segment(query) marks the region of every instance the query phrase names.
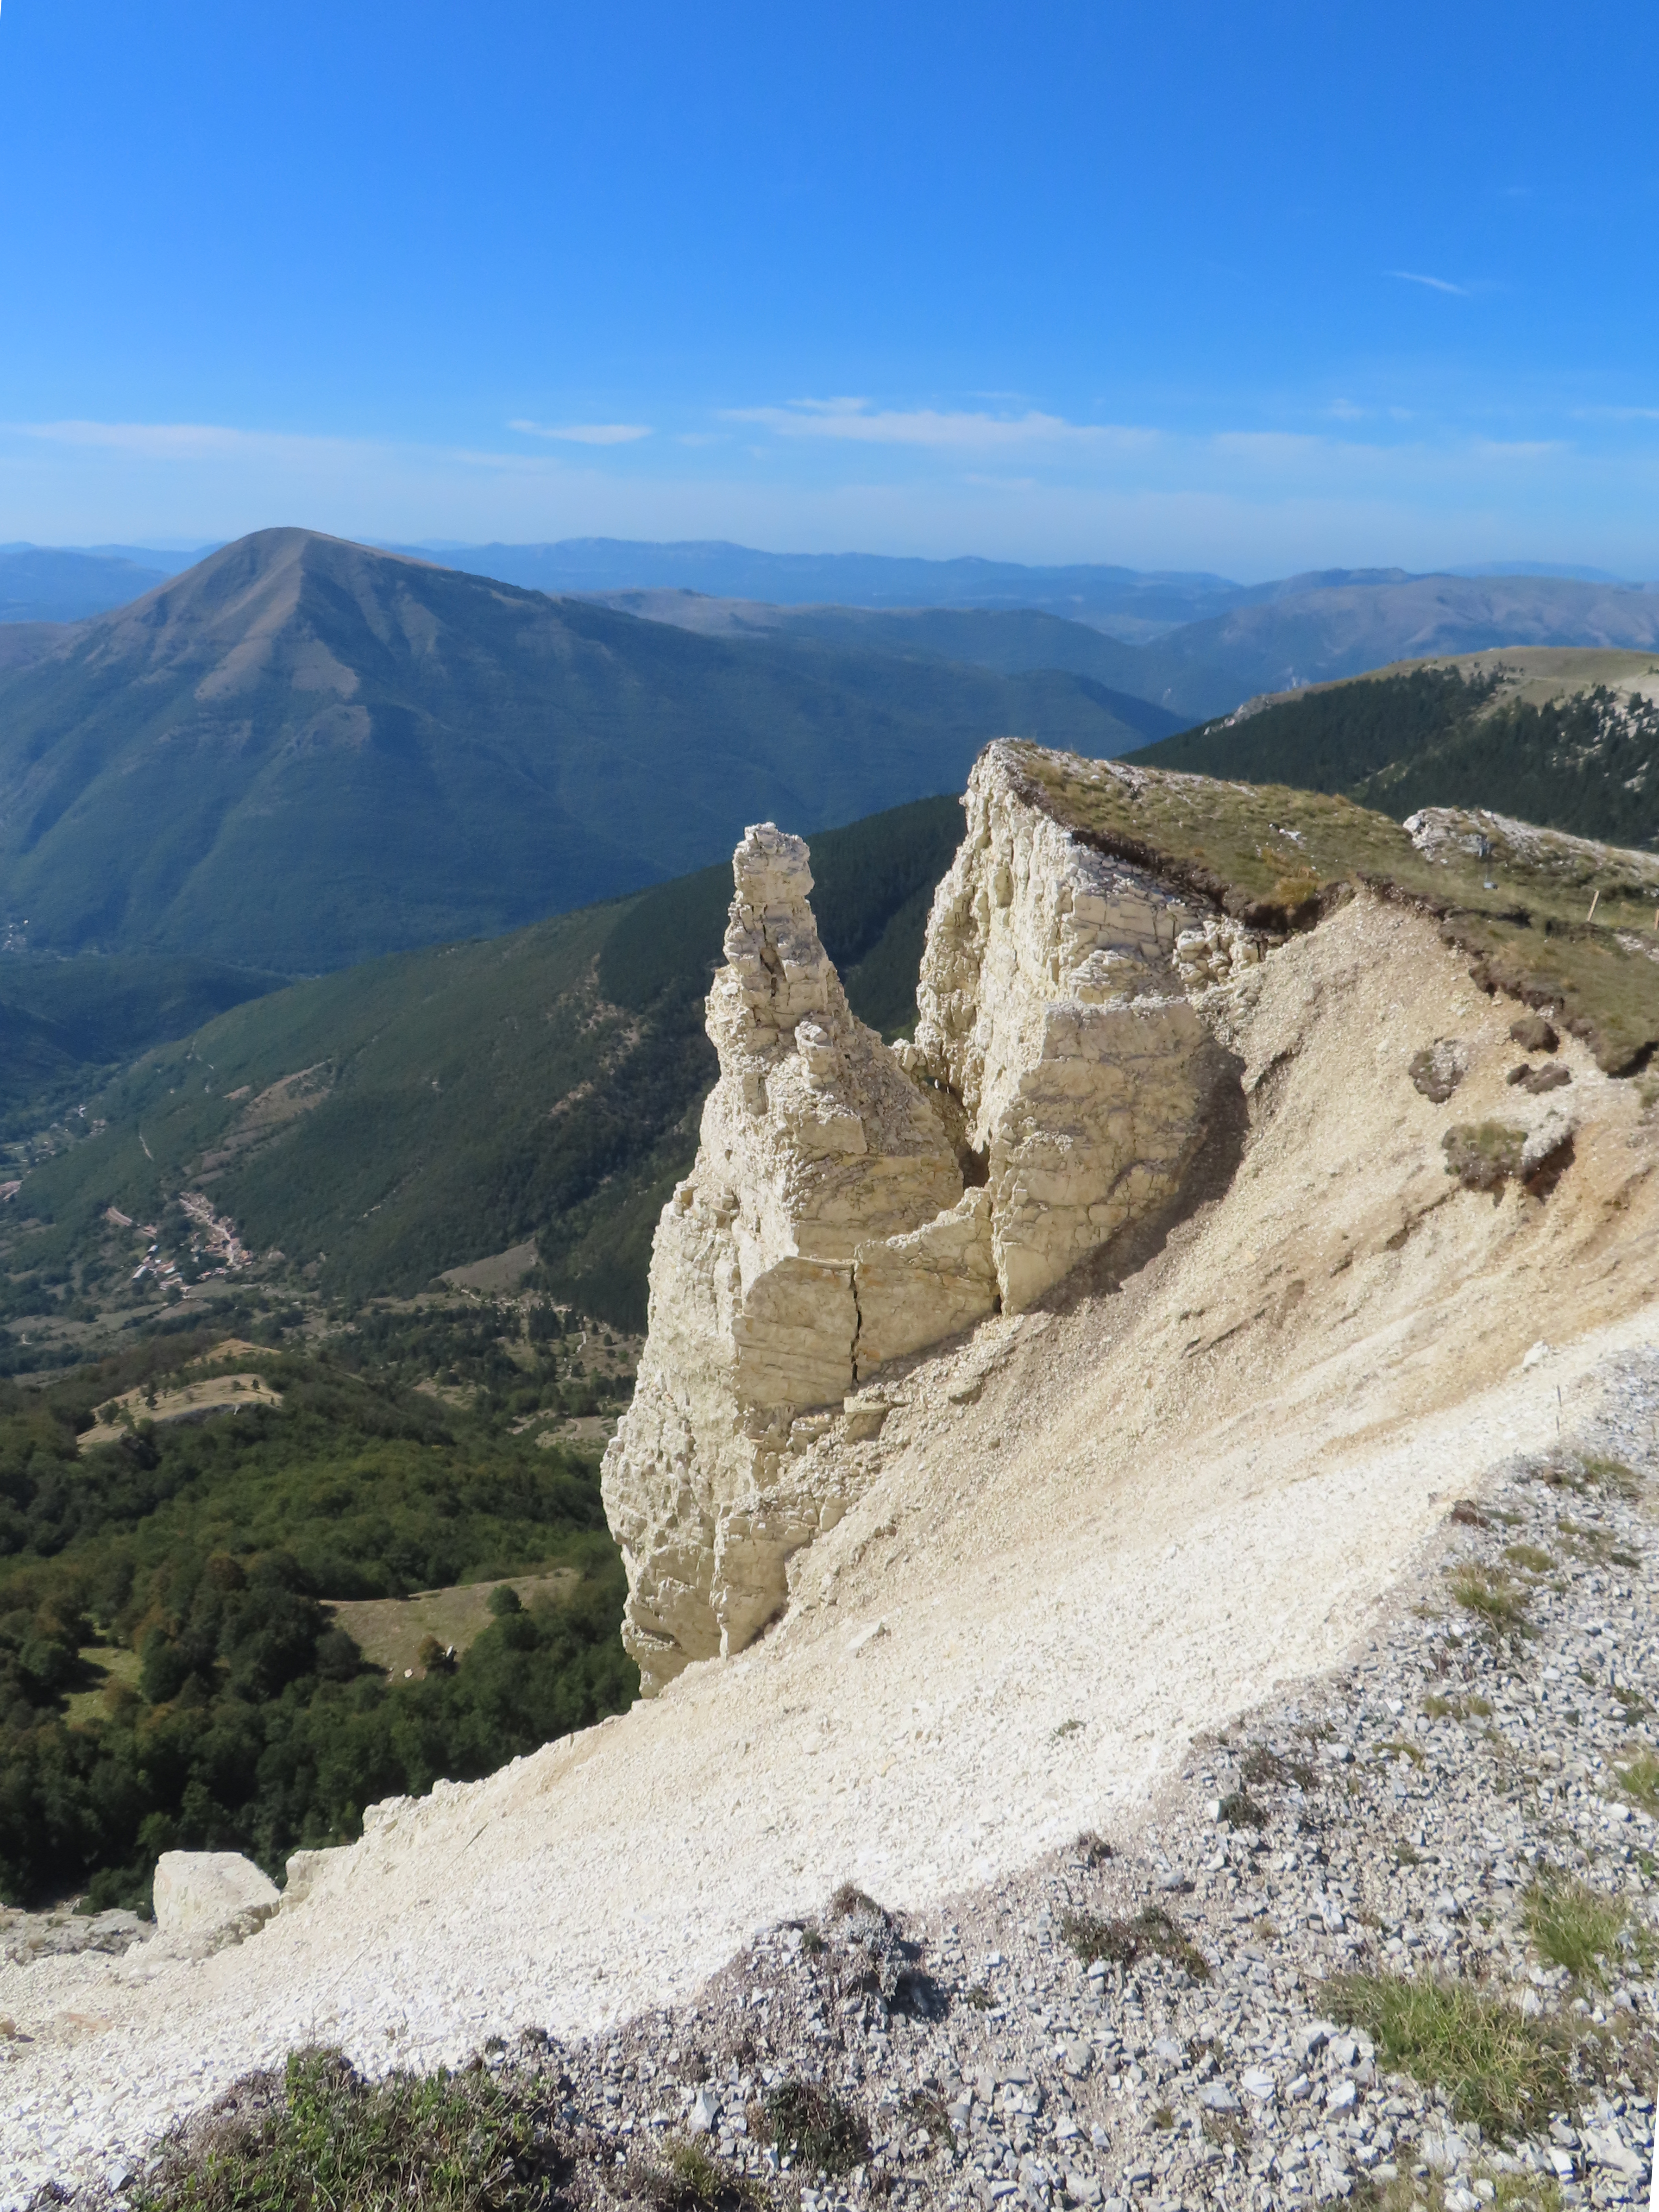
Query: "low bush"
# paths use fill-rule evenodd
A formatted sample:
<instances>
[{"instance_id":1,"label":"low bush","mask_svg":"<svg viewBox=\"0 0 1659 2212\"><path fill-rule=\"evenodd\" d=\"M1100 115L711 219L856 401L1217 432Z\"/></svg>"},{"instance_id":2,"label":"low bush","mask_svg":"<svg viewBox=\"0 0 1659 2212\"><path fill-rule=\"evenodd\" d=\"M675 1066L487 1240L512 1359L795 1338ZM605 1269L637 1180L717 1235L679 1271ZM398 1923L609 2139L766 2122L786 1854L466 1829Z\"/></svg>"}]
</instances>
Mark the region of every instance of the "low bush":
<instances>
[{"instance_id":1,"label":"low bush","mask_svg":"<svg viewBox=\"0 0 1659 2212\"><path fill-rule=\"evenodd\" d=\"M763 2102L762 2113L767 2137L780 2152L790 2155L798 2167L838 2176L848 2172L870 2155L868 2127L854 2108L818 2083L790 2078L769 2088Z\"/></svg>"},{"instance_id":2,"label":"low bush","mask_svg":"<svg viewBox=\"0 0 1659 2212\"><path fill-rule=\"evenodd\" d=\"M1498 1191L1506 1181L1520 1175L1527 1131L1510 1124L1489 1120L1478 1123L1454 1125L1442 1138L1448 1174L1455 1176L1466 1188L1481 1191Z\"/></svg>"},{"instance_id":3,"label":"low bush","mask_svg":"<svg viewBox=\"0 0 1659 2212\"><path fill-rule=\"evenodd\" d=\"M1236 1831L1245 1828L1259 1830L1266 1826L1267 1817L1265 1811L1243 1789L1229 1792L1219 1802L1219 1818L1228 1827Z\"/></svg>"},{"instance_id":4,"label":"low bush","mask_svg":"<svg viewBox=\"0 0 1659 2212\"><path fill-rule=\"evenodd\" d=\"M1061 1934L1078 1957L1088 1965L1099 1959L1127 1968L1148 1954L1161 1957L1187 1971L1195 1981L1208 1981L1211 1972L1209 1964L1171 1916L1161 1907L1146 1906L1131 1918L1112 1918L1071 1911L1062 1917Z\"/></svg>"},{"instance_id":5,"label":"low bush","mask_svg":"<svg viewBox=\"0 0 1659 2212\"><path fill-rule=\"evenodd\" d=\"M204 2118L167 2142L159 2163L132 2193L133 2212L388 2212L394 2206L425 2212L541 2212L562 2201L556 2186L554 2155L544 2133L482 2068L461 2075L395 2073L371 2084L336 2049L312 2048L290 2056L283 2079L257 2075L234 2087Z\"/></svg>"}]
</instances>

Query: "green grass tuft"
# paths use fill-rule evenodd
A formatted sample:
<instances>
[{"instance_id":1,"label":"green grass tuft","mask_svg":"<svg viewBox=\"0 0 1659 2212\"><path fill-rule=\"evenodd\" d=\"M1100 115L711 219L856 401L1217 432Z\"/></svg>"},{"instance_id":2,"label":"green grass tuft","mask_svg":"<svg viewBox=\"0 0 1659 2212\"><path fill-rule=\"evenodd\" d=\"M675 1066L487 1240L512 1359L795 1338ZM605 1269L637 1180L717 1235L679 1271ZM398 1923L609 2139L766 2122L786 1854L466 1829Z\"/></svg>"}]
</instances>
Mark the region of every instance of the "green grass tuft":
<instances>
[{"instance_id":1,"label":"green grass tuft","mask_svg":"<svg viewBox=\"0 0 1659 2212\"><path fill-rule=\"evenodd\" d=\"M1546 2125L1551 2113L1565 2109L1571 2092L1570 2050L1565 2033L1550 2022L1528 2020L1516 2006L1481 1995L1466 1983L1423 1976L1413 1978L1352 1974L1330 1984L1334 2016L1373 2036L1382 2063L1448 2095L1456 2117L1504 2141Z\"/></svg>"},{"instance_id":2,"label":"green grass tuft","mask_svg":"<svg viewBox=\"0 0 1659 2212\"><path fill-rule=\"evenodd\" d=\"M1522 1902L1522 1918L1534 1947L1546 1961L1567 1970L1579 1983L1605 1989L1609 1985L1608 1970L1626 1936L1638 1957L1651 1948L1644 1929L1638 1929L1627 1904L1594 1889L1579 1879L1547 1872L1530 1886Z\"/></svg>"},{"instance_id":3,"label":"green grass tuft","mask_svg":"<svg viewBox=\"0 0 1659 2212\"><path fill-rule=\"evenodd\" d=\"M629 2175L632 2193L656 2212L760 2212L770 2201L761 2185L722 2164L702 2142L694 2138L679 2138L666 2142L655 2163L635 2165Z\"/></svg>"},{"instance_id":4,"label":"green grass tuft","mask_svg":"<svg viewBox=\"0 0 1659 2212\"><path fill-rule=\"evenodd\" d=\"M1535 1575L1546 1574L1553 1569L1556 1563L1548 1553L1535 1546L1517 1542L1505 1547L1504 1557L1512 1565L1523 1571Z\"/></svg>"},{"instance_id":5,"label":"green grass tuft","mask_svg":"<svg viewBox=\"0 0 1659 2212\"><path fill-rule=\"evenodd\" d=\"M1644 1748L1615 1761L1615 1770L1622 1792L1631 1802L1659 1817L1659 1757Z\"/></svg>"},{"instance_id":6,"label":"green grass tuft","mask_svg":"<svg viewBox=\"0 0 1659 2212\"><path fill-rule=\"evenodd\" d=\"M1475 1616L1489 1635L1513 1641L1533 1632L1527 1619L1527 1597L1502 1570L1481 1565L1469 1565L1452 1574L1450 1587L1455 1601Z\"/></svg>"}]
</instances>

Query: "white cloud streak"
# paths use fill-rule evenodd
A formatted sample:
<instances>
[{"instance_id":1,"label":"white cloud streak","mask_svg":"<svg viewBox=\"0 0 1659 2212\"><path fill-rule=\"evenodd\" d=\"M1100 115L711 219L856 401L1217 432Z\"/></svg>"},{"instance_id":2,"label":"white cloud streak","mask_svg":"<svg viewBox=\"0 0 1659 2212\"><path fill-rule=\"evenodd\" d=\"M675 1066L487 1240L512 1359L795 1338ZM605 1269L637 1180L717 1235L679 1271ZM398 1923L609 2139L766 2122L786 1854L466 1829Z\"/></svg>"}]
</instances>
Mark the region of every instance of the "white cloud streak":
<instances>
[{"instance_id":1,"label":"white cloud streak","mask_svg":"<svg viewBox=\"0 0 1659 2212\"><path fill-rule=\"evenodd\" d=\"M1398 436L1390 407L1354 409L1340 403L1316 433L1091 424L974 395L960 410L847 400L789 403L669 422L623 467L604 445L507 441L513 450L203 424L67 422L0 424L0 484L9 534L45 543L203 543L286 520L374 542L538 540L568 536L717 537L792 550L846 548L1218 568L1253 578L1335 564L1442 567L1522 542L1630 575L1659 575L1659 461L1644 410L1583 409L1584 417L1632 422L1624 439L1501 441L1442 430Z\"/></svg>"},{"instance_id":2,"label":"white cloud streak","mask_svg":"<svg viewBox=\"0 0 1659 2212\"><path fill-rule=\"evenodd\" d=\"M54 445L113 451L144 459L186 462L287 454L307 456L351 450L353 441L331 438L246 430L218 425L117 422L74 419L4 426L18 435Z\"/></svg>"},{"instance_id":3,"label":"white cloud streak","mask_svg":"<svg viewBox=\"0 0 1659 2212\"><path fill-rule=\"evenodd\" d=\"M723 410L722 419L769 429L778 436L979 453L1046 447L1104 452L1146 449L1158 441L1158 432L1135 427L1079 424L1034 410L1017 416L995 416L981 410L877 410L861 398L839 398L826 400L800 399L785 405Z\"/></svg>"},{"instance_id":4,"label":"white cloud streak","mask_svg":"<svg viewBox=\"0 0 1659 2212\"><path fill-rule=\"evenodd\" d=\"M543 425L530 419L513 419L507 426L516 432L546 439L592 447L608 447L632 443L653 434L653 427L629 423L582 423L562 425Z\"/></svg>"},{"instance_id":5,"label":"white cloud streak","mask_svg":"<svg viewBox=\"0 0 1659 2212\"><path fill-rule=\"evenodd\" d=\"M1386 272L1393 278L1424 287L1443 294L1458 297L1469 297L1468 289L1454 283L1430 275L1399 270Z\"/></svg>"}]
</instances>

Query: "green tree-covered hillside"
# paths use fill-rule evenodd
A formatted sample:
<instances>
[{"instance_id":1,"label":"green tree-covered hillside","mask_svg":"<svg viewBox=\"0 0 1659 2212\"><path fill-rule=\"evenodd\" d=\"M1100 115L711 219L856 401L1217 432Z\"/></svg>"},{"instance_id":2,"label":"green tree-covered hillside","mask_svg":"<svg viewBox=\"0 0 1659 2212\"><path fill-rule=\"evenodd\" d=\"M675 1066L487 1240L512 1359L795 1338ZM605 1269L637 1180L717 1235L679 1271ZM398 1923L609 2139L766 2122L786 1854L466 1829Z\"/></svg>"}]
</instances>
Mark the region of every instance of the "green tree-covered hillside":
<instances>
[{"instance_id":1,"label":"green tree-covered hillside","mask_svg":"<svg viewBox=\"0 0 1659 2212\"><path fill-rule=\"evenodd\" d=\"M569 1400L568 1365L556 1339L518 1344L520 1316L471 1311L455 1317L371 1316L318 1352L216 1345L206 1336L155 1340L38 1389L0 1382L0 1904L40 1903L83 1889L92 1904L146 1903L156 1856L168 1848L241 1850L279 1875L289 1850L356 1836L365 1804L448 1778L476 1778L556 1736L627 1707L638 1686L617 1633L624 1580L603 1520L594 1460L528 1432L526 1414ZM409 1680L369 1666L328 1603L527 1572L540 1578L529 1608L498 1594L493 1621L453 1664L434 1650ZM149 1418L158 1391L251 1366L276 1399L199 1422ZM113 1441L94 1441L94 1412L127 1401ZM453 1386L445 1403L424 1379L434 1358Z\"/></svg>"},{"instance_id":2,"label":"green tree-covered hillside","mask_svg":"<svg viewBox=\"0 0 1659 2212\"><path fill-rule=\"evenodd\" d=\"M1148 766L1343 794L1401 820L1425 805L1483 807L1567 832L1637 848L1659 846L1659 707L1640 693L1598 684L1553 698L1517 697L1496 668L1433 665L1326 687L1271 702L1243 717L1213 721L1143 749L1132 757Z\"/></svg>"},{"instance_id":3,"label":"green tree-covered hillside","mask_svg":"<svg viewBox=\"0 0 1659 2212\"><path fill-rule=\"evenodd\" d=\"M149 1053L90 1103L83 1135L27 1176L13 1215L41 1224L10 1243L10 1310L15 1317L121 1289L145 1242L107 1214L158 1227L169 1249L187 1250L190 1228L176 1207L180 1192L200 1192L261 1255L277 1249L327 1296L353 1299L418 1290L439 1272L536 1237L546 1289L622 1326L642 1327L650 1237L661 1204L695 1154L698 1108L715 1071L702 1020L732 887L726 864L627 900L587 909L507 937L404 954L307 982L234 1008L181 1042ZM816 911L857 1011L890 1034L910 1021L928 902L961 834L957 801L924 800L812 840Z\"/></svg>"}]
</instances>

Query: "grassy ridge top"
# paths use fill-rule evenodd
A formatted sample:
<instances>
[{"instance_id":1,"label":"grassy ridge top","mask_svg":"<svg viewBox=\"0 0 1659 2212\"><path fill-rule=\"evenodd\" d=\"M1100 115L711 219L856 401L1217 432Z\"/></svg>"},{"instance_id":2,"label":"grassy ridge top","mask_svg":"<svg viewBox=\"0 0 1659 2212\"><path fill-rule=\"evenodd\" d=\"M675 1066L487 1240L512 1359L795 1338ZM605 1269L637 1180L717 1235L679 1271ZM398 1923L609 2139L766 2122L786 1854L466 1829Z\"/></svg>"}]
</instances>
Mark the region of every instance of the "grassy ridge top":
<instances>
[{"instance_id":1,"label":"grassy ridge top","mask_svg":"<svg viewBox=\"0 0 1659 2212\"><path fill-rule=\"evenodd\" d=\"M1545 831L1489 813L1453 815L1444 837L1424 850L1398 822L1345 798L1278 784L1250 784L1164 770L1142 763L1095 763L1020 743L1006 748L1037 804L1103 851L1158 870L1252 926L1276 932L1309 926L1326 906L1358 884L1419 904L1439 920L1445 939L1470 955L1479 980L1534 1006L1554 1005L1609 1073L1635 1073L1659 1046L1658 857Z\"/></svg>"},{"instance_id":2,"label":"grassy ridge top","mask_svg":"<svg viewBox=\"0 0 1659 2212\"><path fill-rule=\"evenodd\" d=\"M1150 767L1262 782L1287 782L1345 795L1401 818L1428 805L1503 805L1526 819L1578 835L1650 849L1659 845L1659 658L1645 654L1524 649L1413 664L1266 700L1146 748L1133 757Z\"/></svg>"}]
</instances>

